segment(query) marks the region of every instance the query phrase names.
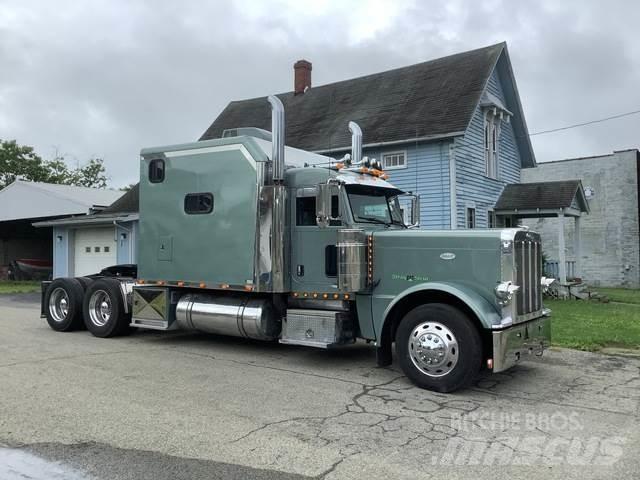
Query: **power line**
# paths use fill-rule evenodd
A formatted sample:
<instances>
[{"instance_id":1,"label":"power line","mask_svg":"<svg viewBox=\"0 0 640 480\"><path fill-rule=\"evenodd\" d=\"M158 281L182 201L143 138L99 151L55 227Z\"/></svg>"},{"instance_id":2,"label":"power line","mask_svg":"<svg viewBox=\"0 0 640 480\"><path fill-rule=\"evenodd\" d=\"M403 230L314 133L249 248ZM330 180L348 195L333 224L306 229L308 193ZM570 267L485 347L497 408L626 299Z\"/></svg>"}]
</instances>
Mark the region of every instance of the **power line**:
<instances>
[{"instance_id":1,"label":"power line","mask_svg":"<svg viewBox=\"0 0 640 480\"><path fill-rule=\"evenodd\" d=\"M575 128L603 122L624 117L634 115L640 113L640 110L631 111L599 119L571 125L554 129L540 131L538 132L530 133L529 136L533 136L562 131Z\"/></svg>"}]
</instances>

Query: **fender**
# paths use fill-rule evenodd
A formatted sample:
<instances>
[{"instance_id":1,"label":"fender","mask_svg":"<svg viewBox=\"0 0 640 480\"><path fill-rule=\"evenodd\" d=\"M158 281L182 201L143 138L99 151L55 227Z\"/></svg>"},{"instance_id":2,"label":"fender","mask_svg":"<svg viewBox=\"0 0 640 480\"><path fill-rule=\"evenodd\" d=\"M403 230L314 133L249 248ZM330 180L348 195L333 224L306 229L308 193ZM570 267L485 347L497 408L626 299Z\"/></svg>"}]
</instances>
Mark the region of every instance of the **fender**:
<instances>
[{"instance_id":1,"label":"fender","mask_svg":"<svg viewBox=\"0 0 640 480\"><path fill-rule=\"evenodd\" d=\"M411 295L420 292L439 292L448 294L456 298L467 306L475 315L484 328L491 329L492 325L500 323L501 317L495 307L475 290L463 284L448 282L426 282L420 284L411 286L394 297L392 301L387 305L382 315L377 315L376 309L384 307L381 301L389 299L391 297L386 295L378 297L374 294L372 301L373 319L380 319L380 323L376 322L375 331L379 341L384 342L383 334L386 324L393 309L405 299Z\"/></svg>"}]
</instances>

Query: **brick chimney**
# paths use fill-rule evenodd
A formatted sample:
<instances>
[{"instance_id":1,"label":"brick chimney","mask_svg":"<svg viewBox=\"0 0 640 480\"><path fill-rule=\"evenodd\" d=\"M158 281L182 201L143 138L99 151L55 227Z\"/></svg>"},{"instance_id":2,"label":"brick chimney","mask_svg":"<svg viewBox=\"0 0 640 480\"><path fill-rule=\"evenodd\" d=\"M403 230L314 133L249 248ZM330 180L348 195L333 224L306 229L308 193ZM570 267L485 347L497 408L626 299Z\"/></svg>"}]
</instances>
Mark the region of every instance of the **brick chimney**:
<instances>
[{"instance_id":1,"label":"brick chimney","mask_svg":"<svg viewBox=\"0 0 640 480\"><path fill-rule=\"evenodd\" d=\"M311 87L311 76L312 66L311 62L309 62L303 59L298 61L294 65L294 94L296 95L304 93L306 89Z\"/></svg>"}]
</instances>

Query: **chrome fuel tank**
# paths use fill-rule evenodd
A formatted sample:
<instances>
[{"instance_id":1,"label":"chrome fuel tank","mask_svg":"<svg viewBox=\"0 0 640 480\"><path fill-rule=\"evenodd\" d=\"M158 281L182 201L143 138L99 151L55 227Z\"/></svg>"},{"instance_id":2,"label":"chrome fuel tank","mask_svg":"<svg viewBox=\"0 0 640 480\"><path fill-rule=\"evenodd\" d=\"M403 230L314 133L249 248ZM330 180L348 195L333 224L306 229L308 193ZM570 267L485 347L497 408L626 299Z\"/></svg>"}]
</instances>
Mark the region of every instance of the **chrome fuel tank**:
<instances>
[{"instance_id":1,"label":"chrome fuel tank","mask_svg":"<svg viewBox=\"0 0 640 480\"><path fill-rule=\"evenodd\" d=\"M176 320L179 327L186 330L196 330L209 333L250 338L260 340L272 340L278 338L281 328L281 321L270 302L266 300L243 297L220 297L208 294L186 294L178 302L176 309Z\"/></svg>"}]
</instances>

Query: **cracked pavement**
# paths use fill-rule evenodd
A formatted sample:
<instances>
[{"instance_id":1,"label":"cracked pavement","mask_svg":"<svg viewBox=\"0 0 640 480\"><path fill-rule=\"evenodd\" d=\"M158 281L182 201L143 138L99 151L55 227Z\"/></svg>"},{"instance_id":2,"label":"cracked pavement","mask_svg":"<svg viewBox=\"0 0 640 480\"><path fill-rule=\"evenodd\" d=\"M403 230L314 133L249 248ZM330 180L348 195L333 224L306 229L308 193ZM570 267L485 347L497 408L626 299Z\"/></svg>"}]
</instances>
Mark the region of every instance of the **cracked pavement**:
<instances>
[{"instance_id":1,"label":"cracked pavement","mask_svg":"<svg viewBox=\"0 0 640 480\"><path fill-rule=\"evenodd\" d=\"M96 478L392 478L396 479L445 478L518 478L536 475L548 478L640 478L640 360L566 350L551 350L541 362L523 363L505 373L482 377L473 388L453 394L442 394L416 389L396 367L376 368L374 350L363 343L333 352L199 334L140 332L125 338L97 339L86 332L58 333L48 328L31 296L0 297L0 445L17 448L67 465Z\"/></svg>"}]
</instances>

